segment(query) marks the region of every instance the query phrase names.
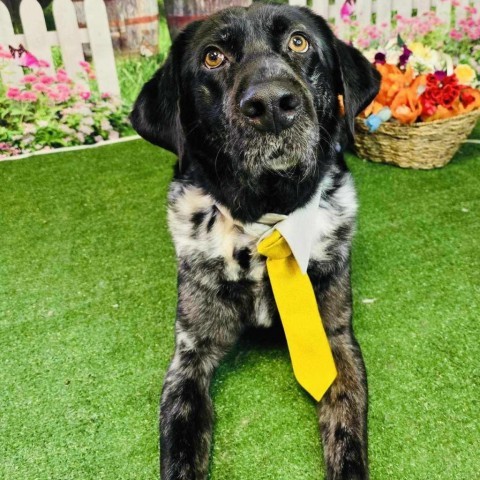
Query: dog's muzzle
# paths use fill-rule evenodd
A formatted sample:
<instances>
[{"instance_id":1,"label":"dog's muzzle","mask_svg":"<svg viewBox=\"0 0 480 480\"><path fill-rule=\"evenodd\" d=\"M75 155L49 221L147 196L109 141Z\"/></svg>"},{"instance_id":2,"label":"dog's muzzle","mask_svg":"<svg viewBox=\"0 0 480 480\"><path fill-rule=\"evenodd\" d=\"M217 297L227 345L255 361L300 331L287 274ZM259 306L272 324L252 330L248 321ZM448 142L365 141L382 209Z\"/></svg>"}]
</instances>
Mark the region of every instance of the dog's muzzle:
<instances>
[{"instance_id":1,"label":"dog's muzzle","mask_svg":"<svg viewBox=\"0 0 480 480\"><path fill-rule=\"evenodd\" d=\"M239 103L240 111L251 125L260 131L272 133L278 135L284 130L290 127L294 124L302 103L301 97L289 83L281 80L277 80L253 84L248 87L241 97Z\"/></svg>"}]
</instances>

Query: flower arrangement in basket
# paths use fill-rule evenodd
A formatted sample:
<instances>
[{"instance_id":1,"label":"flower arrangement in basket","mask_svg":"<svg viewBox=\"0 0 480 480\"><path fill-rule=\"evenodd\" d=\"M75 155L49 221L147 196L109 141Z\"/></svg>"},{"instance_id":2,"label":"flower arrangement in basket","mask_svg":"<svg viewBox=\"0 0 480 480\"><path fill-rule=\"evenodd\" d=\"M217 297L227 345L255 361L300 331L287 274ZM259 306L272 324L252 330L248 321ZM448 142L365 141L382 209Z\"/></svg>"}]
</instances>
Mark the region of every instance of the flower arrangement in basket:
<instances>
[{"instance_id":1,"label":"flower arrangement in basket","mask_svg":"<svg viewBox=\"0 0 480 480\"><path fill-rule=\"evenodd\" d=\"M390 163L403 167L426 169L443 166L449 162L464 140L472 131L480 114L480 90L475 88L477 74L468 64L460 64L454 67L452 58L447 55L431 49L417 42L406 46L399 37L395 43L391 42L386 53L375 52L373 62L381 75L381 85L379 94L356 121L356 133L355 146L359 156L378 162Z\"/></svg>"},{"instance_id":2,"label":"flower arrangement in basket","mask_svg":"<svg viewBox=\"0 0 480 480\"><path fill-rule=\"evenodd\" d=\"M449 19L440 18L434 9L411 17L395 15L390 26L385 23L362 26L357 17L355 0L346 0L341 12L343 27L339 32L343 39L362 51L375 64L382 75L382 84L380 94L356 122L356 148L360 156L376 161L391 163L402 166L425 169L442 166L448 162L471 131L480 115L479 95L480 65L480 12L471 4L454 0L441 0L450 7ZM450 18L457 20L453 29Z\"/></svg>"}]
</instances>

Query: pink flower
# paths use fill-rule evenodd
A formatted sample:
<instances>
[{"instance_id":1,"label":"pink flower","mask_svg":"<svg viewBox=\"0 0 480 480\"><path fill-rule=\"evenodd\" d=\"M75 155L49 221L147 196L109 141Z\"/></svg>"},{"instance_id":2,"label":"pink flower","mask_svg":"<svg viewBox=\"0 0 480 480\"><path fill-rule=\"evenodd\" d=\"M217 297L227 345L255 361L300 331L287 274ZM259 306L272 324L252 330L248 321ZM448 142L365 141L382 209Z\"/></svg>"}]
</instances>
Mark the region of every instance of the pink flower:
<instances>
[{"instance_id":1,"label":"pink flower","mask_svg":"<svg viewBox=\"0 0 480 480\"><path fill-rule=\"evenodd\" d=\"M101 98L104 99L109 99L111 98L111 94L105 92L101 94Z\"/></svg>"},{"instance_id":2,"label":"pink flower","mask_svg":"<svg viewBox=\"0 0 480 480\"><path fill-rule=\"evenodd\" d=\"M450 37L455 40L461 40L463 37L462 33L459 31L455 29L452 29L450 33Z\"/></svg>"},{"instance_id":3,"label":"pink flower","mask_svg":"<svg viewBox=\"0 0 480 480\"><path fill-rule=\"evenodd\" d=\"M476 40L480 39L480 28L479 28L475 30L472 29L471 31L467 32L467 36L472 40Z\"/></svg>"},{"instance_id":4,"label":"pink flower","mask_svg":"<svg viewBox=\"0 0 480 480\"><path fill-rule=\"evenodd\" d=\"M70 80L66 71L62 69L57 70L56 79L58 82L69 82Z\"/></svg>"},{"instance_id":5,"label":"pink flower","mask_svg":"<svg viewBox=\"0 0 480 480\"><path fill-rule=\"evenodd\" d=\"M353 0L345 0L345 1L341 9L340 14L342 20L345 21L349 20L350 16L354 13L354 9Z\"/></svg>"},{"instance_id":6,"label":"pink flower","mask_svg":"<svg viewBox=\"0 0 480 480\"><path fill-rule=\"evenodd\" d=\"M41 83L37 83L33 85L33 89L39 92L43 93L47 91L48 91L48 87L45 84Z\"/></svg>"},{"instance_id":7,"label":"pink flower","mask_svg":"<svg viewBox=\"0 0 480 480\"><path fill-rule=\"evenodd\" d=\"M47 85L51 84L55 82L55 78L51 77L53 76L43 75L44 76L40 77L40 82Z\"/></svg>"},{"instance_id":8,"label":"pink flower","mask_svg":"<svg viewBox=\"0 0 480 480\"><path fill-rule=\"evenodd\" d=\"M6 95L8 98L13 99L18 99L20 95L20 91L18 88L10 87L7 92Z\"/></svg>"},{"instance_id":9,"label":"pink flower","mask_svg":"<svg viewBox=\"0 0 480 480\"><path fill-rule=\"evenodd\" d=\"M69 99L71 95L71 93L69 90L67 91L60 89L56 92L58 102L63 102Z\"/></svg>"},{"instance_id":10,"label":"pink flower","mask_svg":"<svg viewBox=\"0 0 480 480\"><path fill-rule=\"evenodd\" d=\"M58 90L59 91L63 92L67 92L70 93L71 91L70 87L68 84L64 83L58 83L56 86Z\"/></svg>"},{"instance_id":11,"label":"pink flower","mask_svg":"<svg viewBox=\"0 0 480 480\"><path fill-rule=\"evenodd\" d=\"M19 99L21 101L30 102L34 102L38 100L37 94L35 92L31 91L25 91L20 94Z\"/></svg>"},{"instance_id":12,"label":"pink flower","mask_svg":"<svg viewBox=\"0 0 480 480\"><path fill-rule=\"evenodd\" d=\"M83 61L79 62L80 65L84 71L84 72L88 74L88 75L93 74L92 68L90 64L89 63L85 61Z\"/></svg>"},{"instance_id":13,"label":"pink flower","mask_svg":"<svg viewBox=\"0 0 480 480\"><path fill-rule=\"evenodd\" d=\"M47 95L51 100L56 101L59 99L59 95L55 92L51 91L49 91L48 90Z\"/></svg>"},{"instance_id":14,"label":"pink flower","mask_svg":"<svg viewBox=\"0 0 480 480\"><path fill-rule=\"evenodd\" d=\"M87 100L91 97L91 93L88 91L83 91L79 94L80 96L83 100Z\"/></svg>"},{"instance_id":15,"label":"pink flower","mask_svg":"<svg viewBox=\"0 0 480 480\"><path fill-rule=\"evenodd\" d=\"M25 75L21 80L22 83L29 84L35 83L37 81L37 77L35 75L29 74L27 75Z\"/></svg>"},{"instance_id":16,"label":"pink flower","mask_svg":"<svg viewBox=\"0 0 480 480\"><path fill-rule=\"evenodd\" d=\"M39 60L38 63L38 67L45 68L46 68L50 67L50 63L44 60Z\"/></svg>"}]
</instances>

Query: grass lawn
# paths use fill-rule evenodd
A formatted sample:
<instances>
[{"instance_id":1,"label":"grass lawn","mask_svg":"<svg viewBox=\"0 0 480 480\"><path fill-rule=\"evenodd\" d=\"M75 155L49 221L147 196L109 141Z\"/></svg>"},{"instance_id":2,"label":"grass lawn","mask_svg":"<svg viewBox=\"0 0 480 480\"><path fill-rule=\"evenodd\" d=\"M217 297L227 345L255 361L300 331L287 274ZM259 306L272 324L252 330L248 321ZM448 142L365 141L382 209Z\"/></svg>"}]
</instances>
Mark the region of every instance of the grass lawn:
<instances>
[{"instance_id":1,"label":"grass lawn","mask_svg":"<svg viewBox=\"0 0 480 480\"><path fill-rule=\"evenodd\" d=\"M0 459L0 478L8 480L125 480L157 479L157 419L160 388L174 345L173 331L176 297L176 269L172 244L166 226L165 198L174 157L139 140L103 148L0 163ZM474 480L480 471L478 410L480 359L480 146L465 144L450 166L436 171L409 171L348 158L356 180L361 205L353 258L353 282L355 305L355 328L365 356L370 386L370 451L372 480ZM313 403L294 381L287 351L274 345L262 346L244 339L222 365L212 387L217 414L211 472L212 480L321 480L323 467Z\"/></svg>"}]
</instances>

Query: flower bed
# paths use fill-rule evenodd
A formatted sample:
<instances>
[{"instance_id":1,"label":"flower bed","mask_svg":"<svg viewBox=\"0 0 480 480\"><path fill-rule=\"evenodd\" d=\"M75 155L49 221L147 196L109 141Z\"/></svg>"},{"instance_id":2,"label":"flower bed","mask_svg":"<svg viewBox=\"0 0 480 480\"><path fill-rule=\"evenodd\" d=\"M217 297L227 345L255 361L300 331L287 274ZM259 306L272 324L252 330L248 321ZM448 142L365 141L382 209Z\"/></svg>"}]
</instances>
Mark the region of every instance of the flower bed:
<instances>
[{"instance_id":1,"label":"flower bed","mask_svg":"<svg viewBox=\"0 0 480 480\"><path fill-rule=\"evenodd\" d=\"M19 154L62 147L93 144L107 140L115 139L133 133L128 121L128 108L118 99L106 94L100 94L95 90L93 82L95 75L87 61L81 63L83 73L76 79L70 78L64 69L58 69L54 76L46 74L47 63L26 52L22 55L20 60L0 46L0 69L7 69L14 62L20 63L25 73L19 86L9 87L0 82L0 159Z\"/></svg>"}]
</instances>

